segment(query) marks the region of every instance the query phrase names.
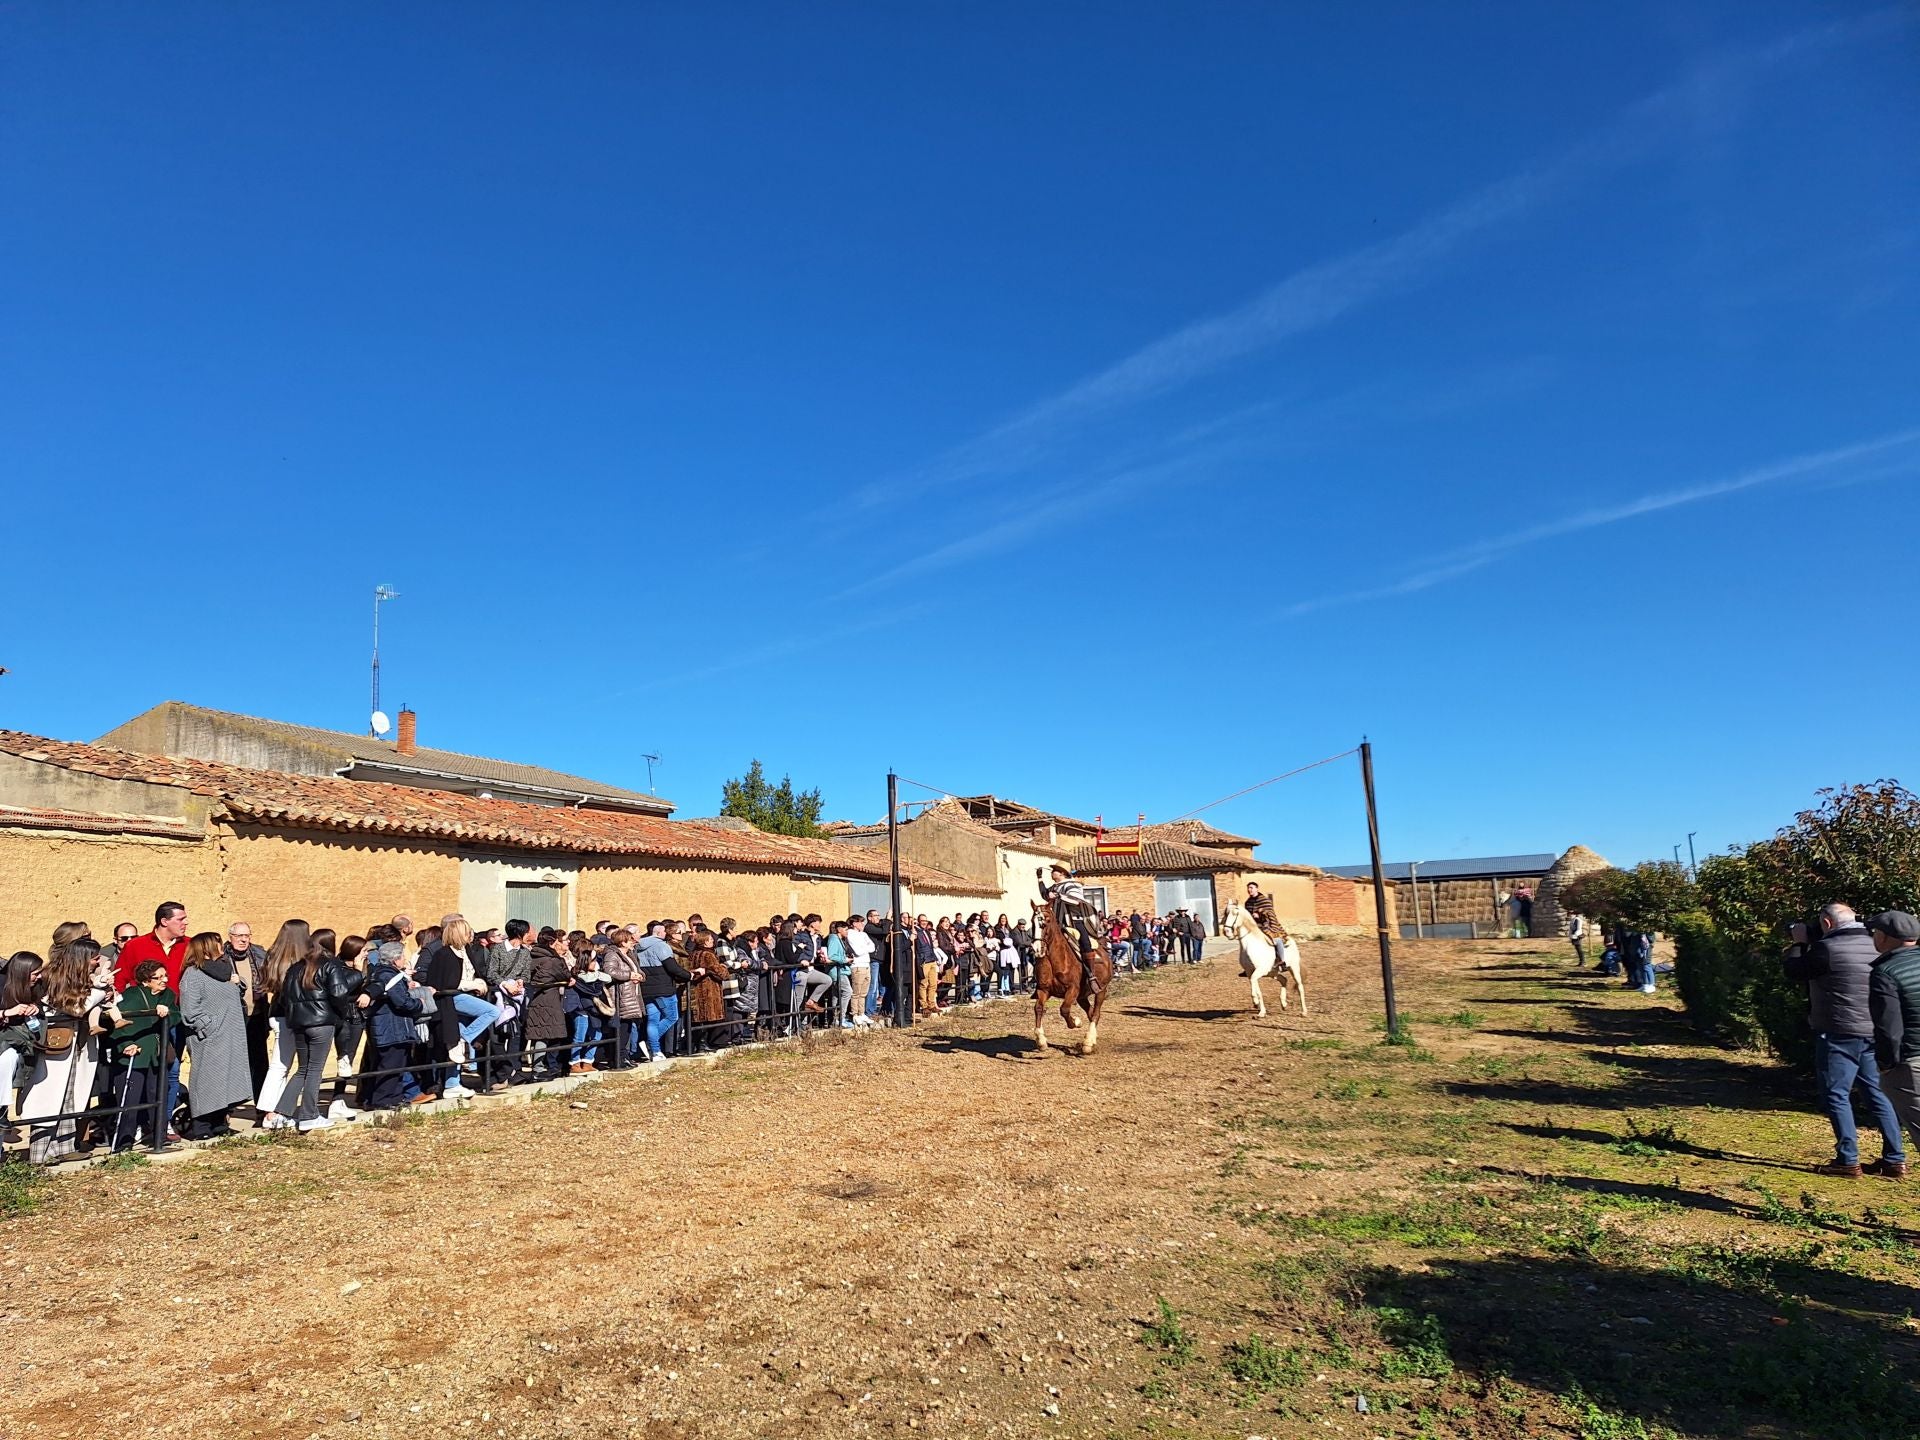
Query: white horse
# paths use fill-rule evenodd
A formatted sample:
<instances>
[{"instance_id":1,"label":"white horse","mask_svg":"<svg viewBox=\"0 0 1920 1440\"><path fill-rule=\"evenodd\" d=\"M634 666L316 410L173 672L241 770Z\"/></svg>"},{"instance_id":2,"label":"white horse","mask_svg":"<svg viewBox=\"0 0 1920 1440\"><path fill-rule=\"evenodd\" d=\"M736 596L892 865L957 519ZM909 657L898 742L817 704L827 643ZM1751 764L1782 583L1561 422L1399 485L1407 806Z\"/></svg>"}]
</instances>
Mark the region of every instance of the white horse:
<instances>
[{"instance_id":1,"label":"white horse","mask_svg":"<svg viewBox=\"0 0 1920 1440\"><path fill-rule=\"evenodd\" d=\"M1279 1001L1282 1009L1288 1008L1287 983L1290 978L1299 998L1302 1017L1307 1014L1299 948L1290 936L1284 936L1278 950L1238 901L1231 901L1222 924L1223 932L1239 941L1241 974L1248 978L1257 1016L1264 1018L1267 1012L1260 984L1261 978L1278 973L1280 981Z\"/></svg>"}]
</instances>

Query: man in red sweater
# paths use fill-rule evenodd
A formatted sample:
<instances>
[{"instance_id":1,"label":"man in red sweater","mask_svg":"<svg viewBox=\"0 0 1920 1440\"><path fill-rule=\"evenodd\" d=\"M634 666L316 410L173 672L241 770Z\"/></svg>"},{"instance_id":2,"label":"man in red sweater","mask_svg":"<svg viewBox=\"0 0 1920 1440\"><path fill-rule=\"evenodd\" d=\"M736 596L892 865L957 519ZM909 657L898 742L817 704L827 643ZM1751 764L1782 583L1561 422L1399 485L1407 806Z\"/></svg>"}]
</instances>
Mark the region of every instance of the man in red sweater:
<instances>
[{"instance_id":1,"label":"man in red sweater","mask_svg":"<svg viewBox=\"0 0 1920 1440\"><path fill-rule=\"evenodd\" d=\"M188 920L185 905L170 900L160 905L155 912L155 924L152 933L136 937L123 945L116 960L115 971L116 988L123 991L133 985L133 972L140 963L150 960L160 961L165 967L169 986L177 992L187 946Z\"/></svg>"}]
</instances>

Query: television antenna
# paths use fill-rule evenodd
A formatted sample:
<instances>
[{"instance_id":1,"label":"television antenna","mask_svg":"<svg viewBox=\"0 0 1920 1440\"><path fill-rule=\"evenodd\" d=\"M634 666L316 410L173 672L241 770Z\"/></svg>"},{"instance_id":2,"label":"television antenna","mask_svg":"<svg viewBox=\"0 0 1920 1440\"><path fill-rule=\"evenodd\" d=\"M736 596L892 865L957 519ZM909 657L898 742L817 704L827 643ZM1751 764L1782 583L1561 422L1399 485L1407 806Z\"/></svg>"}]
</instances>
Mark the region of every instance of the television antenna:
<instances>
[{"instance_id":1,"label":"television antenna","mask_svg":"<svg viewBox=\"0 0 1920 1440\"><path fill-rule=\"evenodd\" d=\"M378 584L373 588L372 702L369 721L370 732L376 736L383 736L391 726L380 706L380 679L379 634L380 608L382 603L399 597L399 592L390 585Z\"/></svg>"},{"instance_id":2,"label":"television antenna","mask_svg":"<svg viewBox=\"0 0 1920 1440\"><path fill-rule=\"evenodd\" d=\"M661 761L661 755L656 753L643 753L643 758L648 764L648 782L649 794L654 793L654 783L653 770L655 765Z\"/></svg>"}]
</instances>

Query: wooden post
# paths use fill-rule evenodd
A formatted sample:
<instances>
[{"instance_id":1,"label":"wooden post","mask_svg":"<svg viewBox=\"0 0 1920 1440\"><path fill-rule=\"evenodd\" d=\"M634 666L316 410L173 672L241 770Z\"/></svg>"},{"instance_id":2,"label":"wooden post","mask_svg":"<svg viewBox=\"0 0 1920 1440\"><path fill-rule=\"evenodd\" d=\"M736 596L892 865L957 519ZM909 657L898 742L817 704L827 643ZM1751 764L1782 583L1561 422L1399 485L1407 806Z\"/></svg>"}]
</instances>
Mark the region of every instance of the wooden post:
<instances>
[{"instance_id":1,"label":"wooden post","mask_svg":"<svg viewBox=\"0 0 1920 1440\"><path fill-rule=\"evenodd\" d=\"M1379 840L1375 787L1370 741L1362 740L1360 752L1366 803L1372 871L1376 896L1376 924L1380 952L1387 1036L1390 1041L1399 1037L1399 1026L1384 887L1385 883ZM1417 910L1419 896L1414 897Z\"/></svg>"},{"instance_id":2,"label":"wooden post","mask_svg":"<svg viewBox=\"0 0 1920 1440\"><path fill-rule=\"evenodd\" d=\"M887 931L888 954L887 959L892 977L895 1026L909 1027L913 1021L915 993L911 943L907 940L902 911L898 824L897 775L890 770L887 777L890 918Z\"/></svg>"}]
</instances>

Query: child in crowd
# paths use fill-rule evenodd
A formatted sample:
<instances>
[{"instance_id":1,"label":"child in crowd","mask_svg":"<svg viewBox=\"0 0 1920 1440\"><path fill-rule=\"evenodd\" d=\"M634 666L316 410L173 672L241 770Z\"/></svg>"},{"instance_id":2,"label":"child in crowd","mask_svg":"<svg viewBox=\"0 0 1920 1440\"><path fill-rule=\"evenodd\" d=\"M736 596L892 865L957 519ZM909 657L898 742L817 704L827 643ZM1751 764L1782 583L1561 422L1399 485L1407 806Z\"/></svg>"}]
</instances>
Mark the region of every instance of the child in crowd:
<instances>
[{"instance_id":1,"label":"child in crowd","mask_svg":"<svg viewBox=\"0 0 1920 1440\"><path fill-rule=\"evenodd\" d=\"M599 1044L606 1036L613 1009L610 991L611 978L603 968L599 950L586 952L574 977L572 994L578 1004L571 1018L573 1045L573 1057L569 1073L580 1074L592 1071Z\"/></svg>"}]
</instances>

